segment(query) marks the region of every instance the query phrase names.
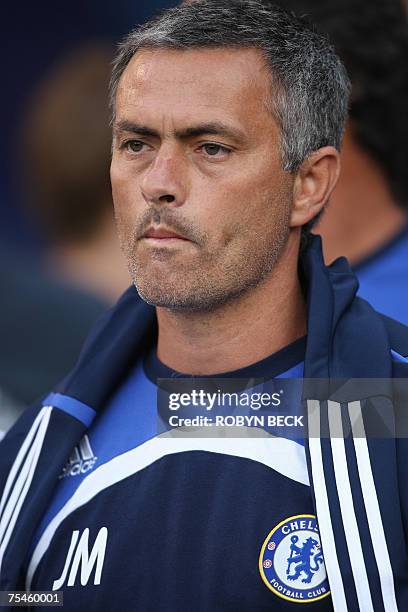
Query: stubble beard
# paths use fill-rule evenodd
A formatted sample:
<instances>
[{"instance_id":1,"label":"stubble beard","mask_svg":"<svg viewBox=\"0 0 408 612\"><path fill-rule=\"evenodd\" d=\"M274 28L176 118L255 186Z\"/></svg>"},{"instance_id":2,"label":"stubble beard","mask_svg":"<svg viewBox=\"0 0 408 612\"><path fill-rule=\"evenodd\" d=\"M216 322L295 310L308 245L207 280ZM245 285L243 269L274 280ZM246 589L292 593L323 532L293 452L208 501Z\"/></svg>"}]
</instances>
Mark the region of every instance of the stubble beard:
<instances>
[{"instance_id":1,"label":"stubble beard","mask_svg":"<svg viewBox=\"0 0 408 612\"><path fill-rule=\"evenodd\" d=\"M255 236L256 244L250 248L251 240L244 251L232 253L224 261L206 250L204 246L200 247L200 257L195 265L177 264L177 272L169 275L157 271L152 261L146 263L139 257L137 241L132 234L132 229L118 223L118 229L121 245L126 257L131 278L141 298L146 302L154 306L176 311L193 312L212 312L239 298L259 286L271 274L285 247L289 236L289 227L286 218L274 231L272 235L259 237ZM171 255L155 253L158 258L167 257L168 264L171 268Z\"/></svg>"}]
</instances>

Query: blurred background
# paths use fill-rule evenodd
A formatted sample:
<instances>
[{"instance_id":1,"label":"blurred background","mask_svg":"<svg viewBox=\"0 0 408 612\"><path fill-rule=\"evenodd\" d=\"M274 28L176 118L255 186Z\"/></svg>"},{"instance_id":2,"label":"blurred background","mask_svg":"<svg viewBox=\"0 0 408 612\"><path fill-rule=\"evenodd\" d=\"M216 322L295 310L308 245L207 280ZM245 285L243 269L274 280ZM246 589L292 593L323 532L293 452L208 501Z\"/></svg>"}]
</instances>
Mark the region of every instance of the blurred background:
<instances>
[{"instance_id":1,"label":"blurred background","mask_svg":"<svg viewBox=\"0 0 408 612\"><path fill-rule=\"evenodd\" d=\"M1 39L4 45L2 115L4 119L0 153L0 282L0 430L5 428L26 405L43 396L73 365L85 336L98 315L113 304L130 282L115 236L109 179L110 135L107 90L111 62L117 42L131 29L164 8L178 4L167 0L72 0L64 4L44 0L37 4L26 1L8 4L3 13ZM353 86L350 118L343 153L343 175L330 207L317 230L326 237L326 261L345 253L359 273L363 293L383 312L408 322L408 197L407 146L408 70L407 7L399 0L279 0L275 3L309 18L330 37L349 70Z\"/></svg>"},{"instance_id":2,"label":"blurred background","mask_svg":"<svg viewBox=\"0 0 408 612\"><path fill-rule=\"evenodd\" d=\"M25 406L38 399L72 368L84 339L96 318L117 299L130 283L114 232L109 173L111 139L107 103L107 90L112 58L117 44L128 31L159 11L177 3L166 0L72 0L62 3L45 0L35 3L24 0L19 3L8 3L3 11L1 38L3 46L3 94L1 98L3 125L0 153L0 430L5 428Z\"/></svg>"}]
</instances>

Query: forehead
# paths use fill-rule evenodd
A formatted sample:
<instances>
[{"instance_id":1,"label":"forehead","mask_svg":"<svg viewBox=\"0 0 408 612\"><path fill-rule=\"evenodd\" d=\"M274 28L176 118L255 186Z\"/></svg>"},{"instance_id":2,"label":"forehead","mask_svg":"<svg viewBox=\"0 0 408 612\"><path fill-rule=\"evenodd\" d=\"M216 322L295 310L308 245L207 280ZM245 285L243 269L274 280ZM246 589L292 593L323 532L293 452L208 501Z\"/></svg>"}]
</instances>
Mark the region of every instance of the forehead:
<instances>
[{"instance_id":1,"label":"forehead","mask_svg":"<svg viewBox=\"0 0 408 612\"><path fill-rule=\"evenodd\" d=\"M171 115L174 120L189 119L199 120L220 119L220 114L245 122L251 120L259 123L262 117L272 119L267 104L271 94L271 80L261 52L255 49L199 49L177 50L170 49L141 50L134 56L121 77L118 88L116 102L116 118L132 119L132 114L143 112L152 115Z\"/></svg>"}]
</instances>

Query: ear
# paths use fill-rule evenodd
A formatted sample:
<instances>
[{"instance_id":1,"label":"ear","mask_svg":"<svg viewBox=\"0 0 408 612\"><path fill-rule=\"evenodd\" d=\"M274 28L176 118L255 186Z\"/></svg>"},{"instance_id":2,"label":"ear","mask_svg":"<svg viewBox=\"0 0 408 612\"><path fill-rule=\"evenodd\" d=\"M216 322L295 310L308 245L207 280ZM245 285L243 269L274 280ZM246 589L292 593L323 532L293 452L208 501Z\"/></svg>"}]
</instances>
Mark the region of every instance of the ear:
<instances>
[{"instance_id":1,"label":"ear","mask_svg":"<svg viewBox=\"0 0 408 612\"><path fill-rule=\"evenodd\" d=\"M328 146L320 149L312 153L303 163L299 169L295 179L293 190L293 204L290 222L290 227L298 227L307 223L315 217L325 206L337 182L340 172L340 154L334 147Z\"/></svg>"}]
</instances>

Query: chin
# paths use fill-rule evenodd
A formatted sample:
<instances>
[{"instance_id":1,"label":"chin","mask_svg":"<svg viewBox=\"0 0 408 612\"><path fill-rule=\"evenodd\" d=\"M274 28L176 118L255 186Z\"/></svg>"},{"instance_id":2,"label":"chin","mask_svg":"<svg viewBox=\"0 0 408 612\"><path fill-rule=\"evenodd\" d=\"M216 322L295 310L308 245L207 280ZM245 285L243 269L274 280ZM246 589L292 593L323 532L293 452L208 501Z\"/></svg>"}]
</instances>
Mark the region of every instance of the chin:
<instances>
[{"instance_id":1,"label":"chin","mask_svg":"<svg viewBox=\"0 0 408 612\"><path fill-rule=\"evenodd\" d=\"M174 284L170 287L168 280L164 283L159 279L155 280L154 285L151 281L146 283L139 279L134 283L138 292L140 297L148 304L158 307L176 309L183 309L192 299L185 290L183 291L177 291Z\"/></svg>"},{"instance_id":2,"label":"chin","mask_svg":"<svg viewBox=\"0 0 408 612\"><path fill-rule=\"evenodd\" d=\"M184 290L179 292L175 290L174 286L166 290L166 288L159 285L151 286L146 286L140 283L135 283L136 288L140 297L147 303L153 306L178 311L198 311L203 310L203 300L197 299L197 295L193 291L189 292Z\"/></svg>"},{"instance_id":3,"label":"chin","mask_svg":"<svg viewBox=\"0 0 408 612\"><path fill-rule=\"evenodd\" d=\"M215 291L209 291L208 287L202 288L201 293L195 285L189 292L185 285L177 292L175 285L167 287L158 284L146 286L140 283L135 283L136 288L141 298L147 303L153 306L174 311L197 313L208 313L216 311L219 308L236 299L241 295L242 291L230 292L221 292L217 294Z\"/></svg>"}]
</instances>

